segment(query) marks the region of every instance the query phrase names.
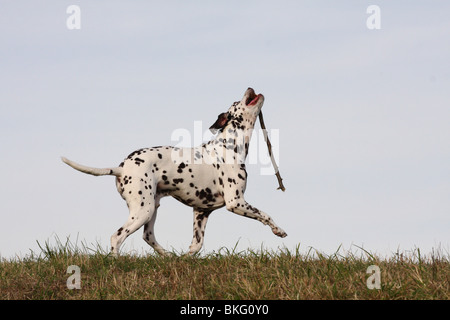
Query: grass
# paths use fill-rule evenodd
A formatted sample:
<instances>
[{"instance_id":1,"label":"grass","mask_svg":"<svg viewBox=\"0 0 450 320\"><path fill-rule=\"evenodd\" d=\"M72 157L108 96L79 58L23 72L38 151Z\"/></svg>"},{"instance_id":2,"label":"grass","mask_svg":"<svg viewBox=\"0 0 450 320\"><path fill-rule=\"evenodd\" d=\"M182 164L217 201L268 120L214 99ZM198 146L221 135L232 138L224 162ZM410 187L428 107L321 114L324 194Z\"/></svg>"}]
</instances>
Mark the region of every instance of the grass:
<instances>
[{"instance_id":1,"label":"grass","mask_svg":"<svg viewBox=\"0 0 450 320\"><path fill-rule=\"evenodd\" d=\"M41 251L38 255L32 252L26 257L0 261L0 299L180 299L264 299L268 300L329 299L450 299L450 270L449 255L438 251L424 257L418 248L408 253L396 253L391 257L382 259L362 249L358 256L352 252L340 253L340 248L333 255L326 255L311 248L307 253L300 253L298 247L293 251L282 249L275 252L266 250L238 252L224 248L218 251L198 257L182 256L175 254L165 257L153 255L144 256L126 255L114 258L99 248L91 249L84 245L80 248L71 244L69 240L52 247L47 243L40 245ZM68 290L66 283L71 274L67 273L67 268L73 264L81 268L81 289ZM370 265L377 265L381 271L381 289L368 290L367 279L371 276L365 272Z\"/></svg>"}]
</instances>

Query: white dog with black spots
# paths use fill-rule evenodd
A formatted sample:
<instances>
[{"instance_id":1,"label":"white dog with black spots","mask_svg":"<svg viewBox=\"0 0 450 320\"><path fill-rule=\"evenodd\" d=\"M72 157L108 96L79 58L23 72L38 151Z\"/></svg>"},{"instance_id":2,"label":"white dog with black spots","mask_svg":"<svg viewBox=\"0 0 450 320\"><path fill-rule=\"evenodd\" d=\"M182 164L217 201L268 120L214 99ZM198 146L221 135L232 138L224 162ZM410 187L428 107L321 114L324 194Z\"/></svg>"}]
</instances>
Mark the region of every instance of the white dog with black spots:
<instances>
[{"instance_id":1,"label":"white dog with black spots","mask_svg":"<svg viewBox=\"0 0 450 320\"><path fill-rule=\"evenodd\" d=\"M245 162L254 125L264 102L264 96L248 88L241 101L234 102L227 112L220 114L217 120L209 129L217 135L211 140L195 148L182 148L163 146L141 149L133 152L116 168L93 168L78 164L63 157L64 162L75 169L91 175L116 175L116 187L129 207L129 217L125 224L111 236L111 250L114 255L118 255L120 246L129 235L144 226L143 239L159 253L166 254L164 248L155 240L154 225L161 197L171 196L194 209L193 238L189 250L190 255L197 253L202 247L207 220L212 211L224 207L233 213L257 220L270 227L275 235L283 238L287 235L273 220L269 215L247 203L244 198L246 188L247 176Z\"/></svg>"}]
</instances>

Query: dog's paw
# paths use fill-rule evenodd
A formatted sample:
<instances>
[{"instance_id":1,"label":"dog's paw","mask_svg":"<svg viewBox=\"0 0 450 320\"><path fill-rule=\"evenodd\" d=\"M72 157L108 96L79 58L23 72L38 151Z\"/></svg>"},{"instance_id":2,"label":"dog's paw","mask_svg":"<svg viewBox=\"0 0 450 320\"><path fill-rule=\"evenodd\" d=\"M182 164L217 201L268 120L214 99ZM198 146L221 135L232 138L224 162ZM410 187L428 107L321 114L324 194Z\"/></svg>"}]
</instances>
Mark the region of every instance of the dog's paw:
<instances>
[{"instance_id":1,"label":"dog's paw","mask_svg":"<svg viewBox=\"0 0 450 320\"><path fill-rule=\"evenodd\" d=\"M274 234L282 238L286 237L287 235L287 233L283 230L281 228L277 227L278 228L273 228L272 230Z\"/></svg>"}]
</instances>

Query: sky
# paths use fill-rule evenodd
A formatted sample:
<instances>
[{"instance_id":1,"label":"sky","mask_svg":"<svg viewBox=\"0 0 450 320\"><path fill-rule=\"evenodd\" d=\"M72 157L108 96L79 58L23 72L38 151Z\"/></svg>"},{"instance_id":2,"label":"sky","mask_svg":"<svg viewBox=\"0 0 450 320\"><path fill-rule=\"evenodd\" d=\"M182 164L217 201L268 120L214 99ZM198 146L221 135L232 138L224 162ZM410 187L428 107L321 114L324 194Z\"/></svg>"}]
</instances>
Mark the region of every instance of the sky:
<instances>
[{"instance_id":1,"label":"sky","mask_svg":"<svg viewBox=\"0 0 450 320\"><path fill-rule=\"evenodd\" d=\"M267 173L268 164L263 139L257 134L253 135L252 146L257 153L247 168L249 175L245 197L250 204L268 213L289 236L282 239L274 236L269 228L256 221L238 216L222 208L211 214L206 230L203 253L218 251L224 247L235 250L297 248L304 252L312 249L331 254L337 250L357 251L358 247L382 255L418 248L424 253L440 248L449 252L450 202L450 3L446 1L342 1L338 4L324 1L72 1L0 1L0 140L2 179L0 186L0 258L10 258L40 252L38 243L55 243L55 238L108 249L110 236L128 219L127 206L116 190L113 176L93 177L76 171L61 162L61 155L91 167L115 167L133 151L139 148L180 143L173 132L192 132L192 146L200 140L194 132L204 132L234 101L240 100L248 86L265 95L264 118L272 138L286 192L278 191L276 177ZM163 198L154 229L158 242L167 249L186 253L192 237L192 209L171 198ZM142 228L125 241L122 252L144 254L154 252L142 239ZM66 11L71 4L79 7L79 29L73 29L73 11ZM379 13L366 12L370 5L378 5ZM378 28L369 28L375 20Z\"/></svg>"}]
</instances>

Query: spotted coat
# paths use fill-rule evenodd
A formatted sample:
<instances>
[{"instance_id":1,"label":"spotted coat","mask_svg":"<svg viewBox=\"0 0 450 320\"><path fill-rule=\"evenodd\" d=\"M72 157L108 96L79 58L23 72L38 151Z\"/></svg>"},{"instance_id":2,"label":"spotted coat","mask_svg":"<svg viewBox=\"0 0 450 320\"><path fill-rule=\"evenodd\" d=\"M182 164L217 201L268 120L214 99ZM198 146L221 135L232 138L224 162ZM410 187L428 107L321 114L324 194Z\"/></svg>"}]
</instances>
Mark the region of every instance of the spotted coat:
<instances>
[{"instance_id":1,"label":"spotted coat","mask_svg":"<svg viewBox=\"0 0 450 320\"><path fill-rule=\"evenodd\" d=\"M155 239L154 224L161 197L171 196L186 205L192 207L194 212L193 237L189 250L189 254L194 254L200 250L203 244L206 223L212 211L224 207L233 213L257 220L270 227L275 235L285 237L286 233L278 227L270 216L247 203L243 197L246 189L247 175L245 163L254 124L264 101L263 94L256 95L253 89L249 88L242 99L232 104L228 111L220 114L217 120L209 129L217 134L213 139L197 147L191 148L181 148L169 146L160 146L135 150L116 168L101 169L84 166L64 158L63 161L74 168L85 173L96 175L116 175L116 188L127 204L130 211L128 221L111 236L111 249L114 254L118 254L120 246L127 237L144 225L143 239L159 253L167 253Z\"/></svg>"}]
</instances>

